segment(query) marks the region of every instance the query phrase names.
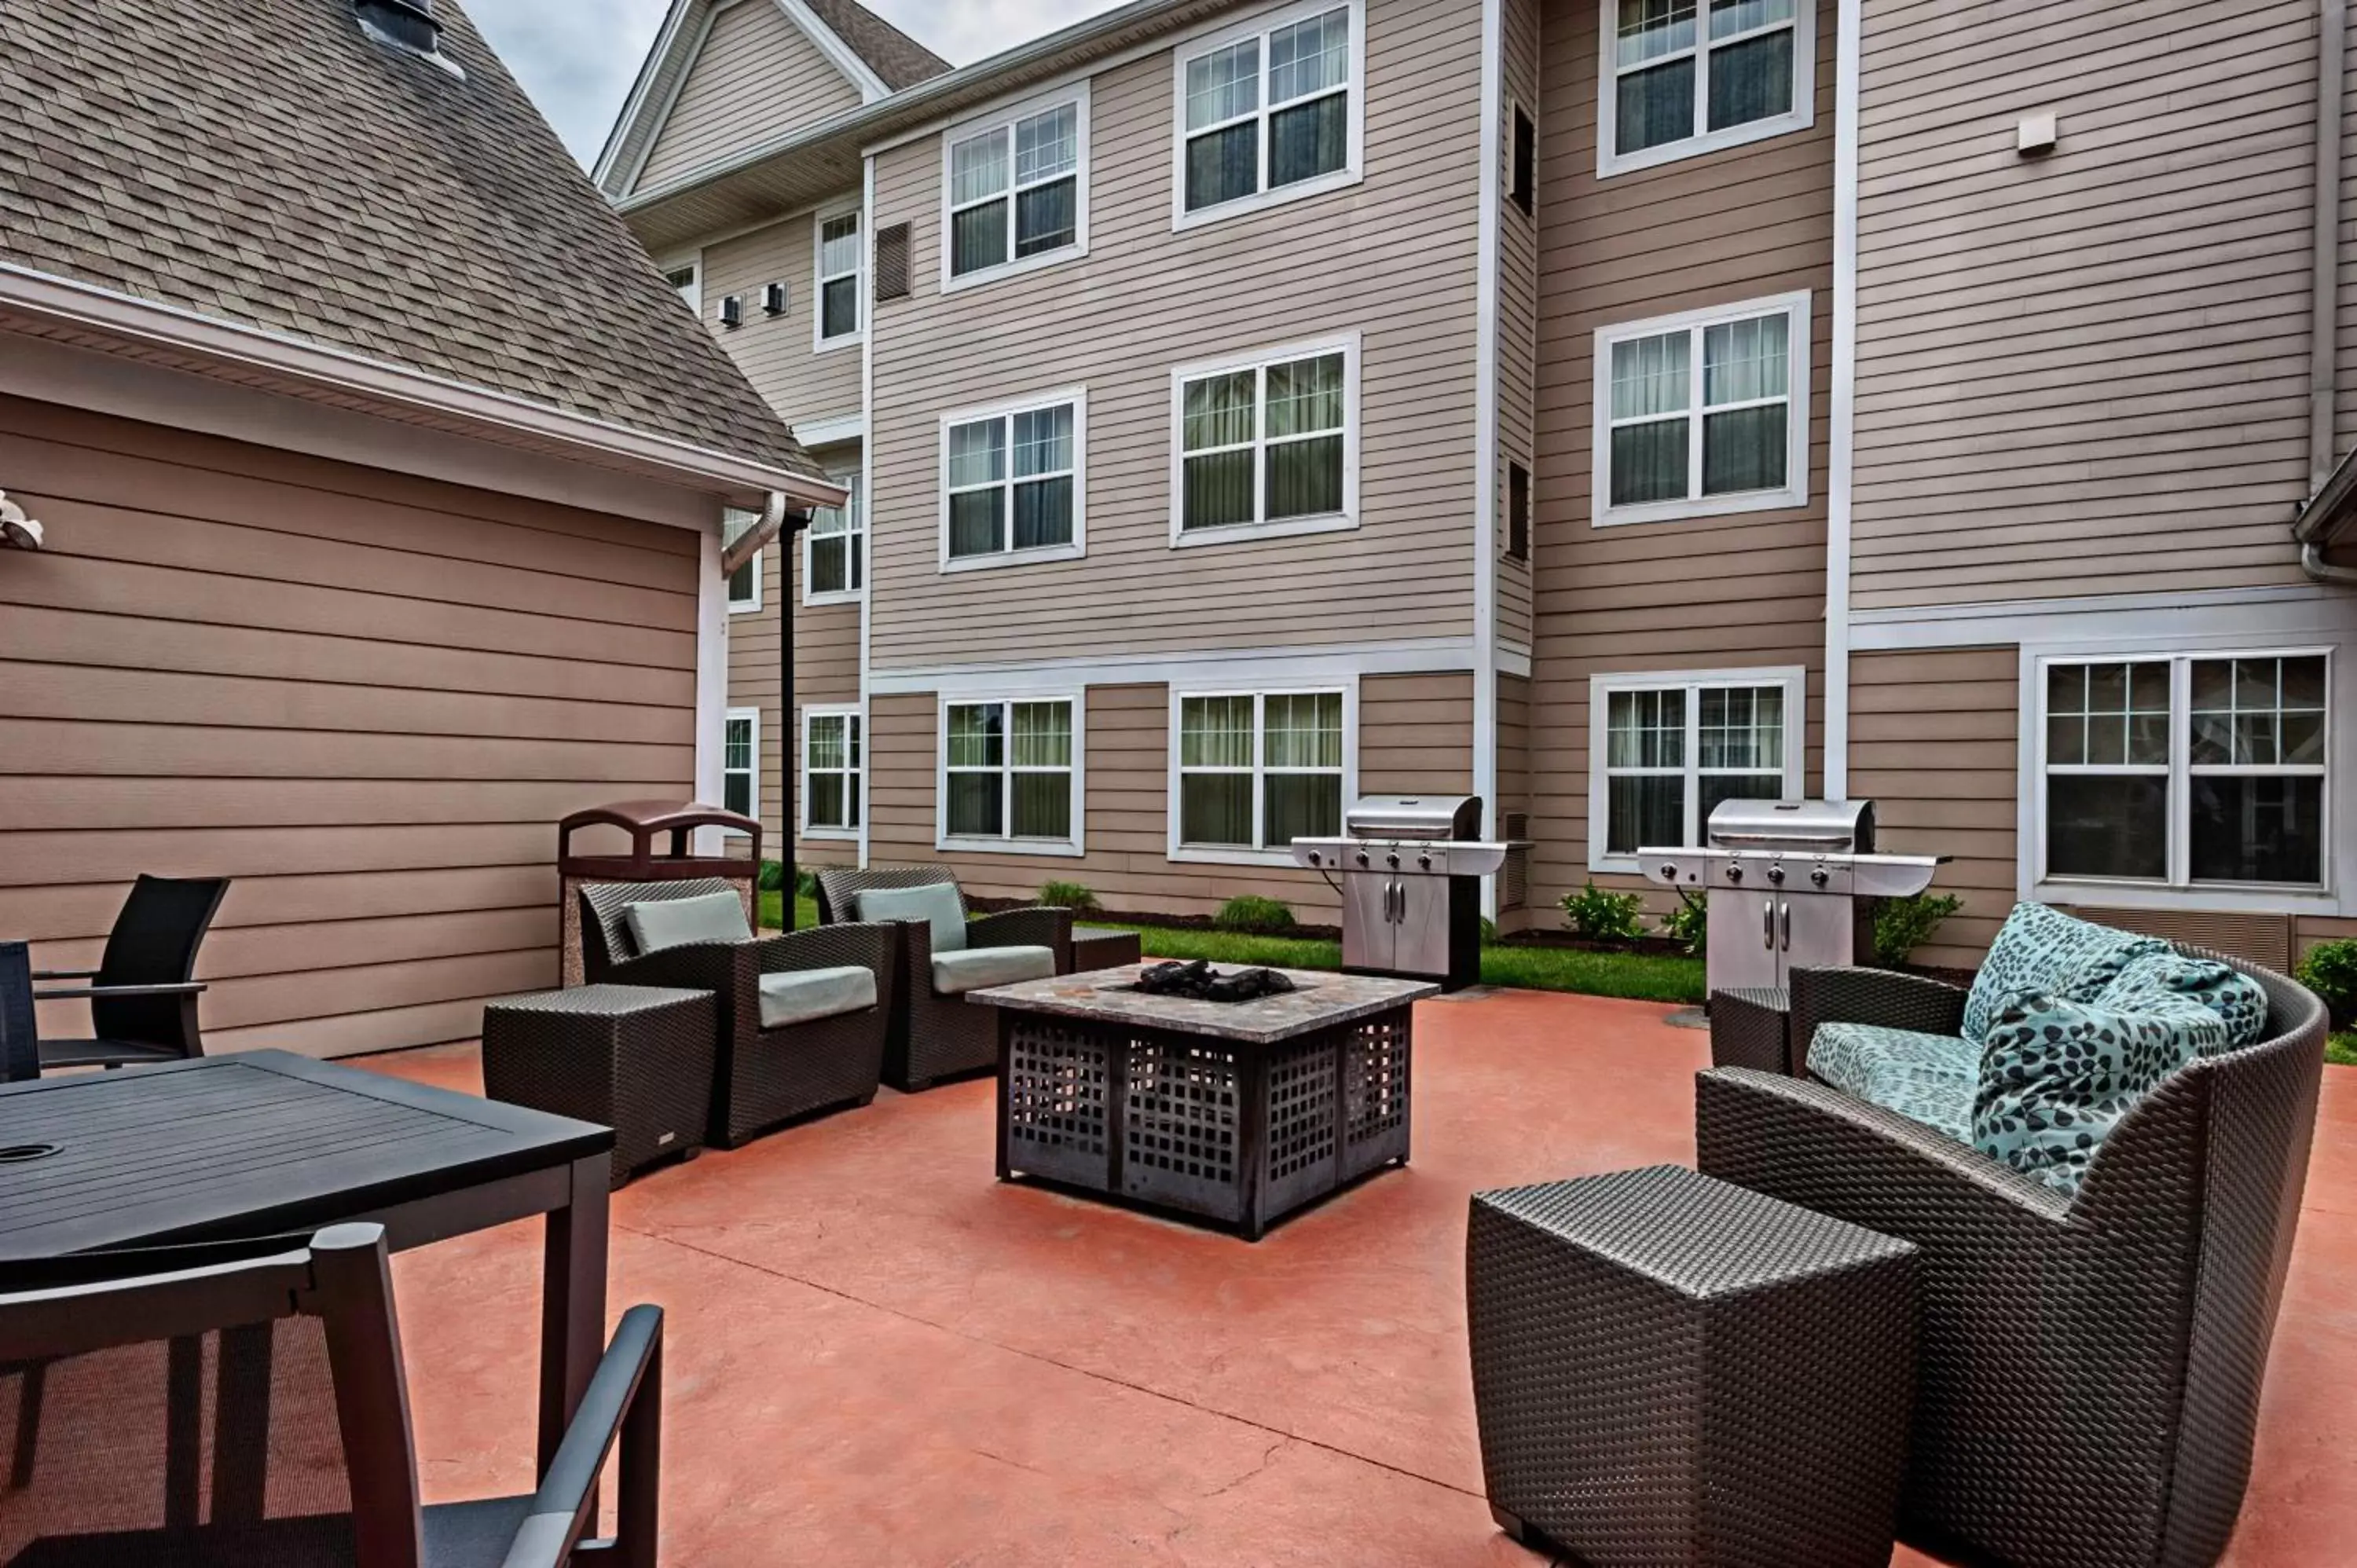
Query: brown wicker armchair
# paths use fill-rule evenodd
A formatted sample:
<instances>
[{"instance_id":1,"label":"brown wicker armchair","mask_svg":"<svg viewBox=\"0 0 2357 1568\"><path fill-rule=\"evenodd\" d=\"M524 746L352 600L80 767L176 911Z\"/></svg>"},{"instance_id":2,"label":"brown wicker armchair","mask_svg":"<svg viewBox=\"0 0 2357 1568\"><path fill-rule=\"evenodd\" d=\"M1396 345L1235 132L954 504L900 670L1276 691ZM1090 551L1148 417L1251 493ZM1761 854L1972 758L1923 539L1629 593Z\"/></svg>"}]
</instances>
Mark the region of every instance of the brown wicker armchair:
<instances>
[{"instance_id":1,"label":"brown wicker armchair","mask_svg":"<svg viewBox=\"0 0 2357 1568\"><path fill-rule=\"evenodd\" d=\"M2169 1568L2213 1563L2231 1536L2249 1474L2259 1393L2303 1191L2321 1072L2327 1018L2319 999L2282 976L2237 962L2268 994L2267 1038L2247 1048L2193 1062L2155 1090L2112 1130L2074 1197L2062 1195L1926 1126L1813 1080L1739 1069L1702 1074L1697 1090L1698 1165L1703 1172L1919 1245L1923 1295L1918 1396L1901 1526L1907 1540L2029 1568ZM1955 1028L1964 993L1910 977L1856 970L1794 977L1793 1055L1804 1057L1809 1027L1832 1018L1921 1030Z\"/></svg>"},{"instance_id":2,"label":"brown wicker armchair","mask_svg":"<svg viewBox=\"0 0 2357 1568\"><path fill-rule=\"evenodd\" d=\"M938 995L931 988L932 932L923 922L901 921L891 1024L883 1074L885 1081L904 1091L919 1091L942 1079L996 1067L997 1010L966 1004L961 997ZM971 947L1039 946L1053 950L1058 974L1072 973L1071 913L1068 909L1031 907L967 918ZM855 918L857 895L866 890L955 885L954 874L944 867L879 867L863 871L839 870L818 873L818 911L823 929Z\"/></svg>"},{"instance_id":3,"label":"brown wicker armchair","mask_svg":"<svg viewBox=\"0 0 2357 1568\"><path fill-rule=\"evenodd\" d=\"M762 1128L822 1109L869 1103L877 1093L890 1016L899 945L889 925L856 925L780 934L734 943L695 943L640 956L624 916L633 903L737 892L728 882L716 878L670 883L593 885L579 889L584 971L587 983L667 987L711 992L716 1002L719 1030L708 1141L731 1149ZM873 971L878 1004L859 1012L768 1031L761 1026L759 980L765 974L856 965Z\"/></svg>"}]
</instances>

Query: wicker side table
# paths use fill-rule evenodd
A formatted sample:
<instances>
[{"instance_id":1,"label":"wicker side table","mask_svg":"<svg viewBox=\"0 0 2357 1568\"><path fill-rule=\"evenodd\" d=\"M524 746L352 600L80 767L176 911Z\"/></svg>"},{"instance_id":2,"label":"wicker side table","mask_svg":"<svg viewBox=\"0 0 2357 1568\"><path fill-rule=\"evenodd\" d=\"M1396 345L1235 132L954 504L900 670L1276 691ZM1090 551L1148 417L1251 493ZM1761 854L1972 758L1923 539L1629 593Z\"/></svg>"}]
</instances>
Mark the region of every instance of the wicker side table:
<instances>
[{"instance_id":1,"label":"wicker side table","mask_svg":"<svg viewBox=\"0 0 2357 1568\"><path fill-rule=\"evenodd\" d=\"M1889 1560L1912 1404L1916 1330L1914 1247L1674 1166L1652 1168L1474 1196L1467 1250L1472 1369L1487 1491L1499 1524L1518 1540L1553 1543L1596 1568L1680 1564L1701 1568L1885 1568Z\"/></svg>"},{"instance_id":2,"label":"wicker side table","mask_svg":"<svg viewBox=\"0 0 2357 1568\"><path fill-rule=\"evenodd\" d=\"M1075 925L1072 930L1073 972L1082 973L1142 962L1142 940L1138 932L1120 929Z\"/></svg>"},{"instance_id":3,"label":"wicker side table","mask_svg":"<svg viewBox=\"0 0 2357 1568\"><path fill-rule=\"evenodd\" d=\"M1720 990L1711 994L1708 1004L1713 1066L1747 1068L1788 1076L1803 1076L1805 1063L1795 1059L1790 1034L1790 991L1781 987Z\"/></svg>"},{"instance_id":4,"label":"wicker side table","mask_svg":"<svg viewBox=\"0 0 2357 1568\"><path fill-rule=\"evenodd\" d=\"M618 1189L639 1169L656 1160L702 1148L711 1105L717 1027L716 1001L709 992L618 985L593 985L502 999L486 1005L481 1059L488 1097L614 1128L610 1186Z\"/></svg>"}]
</instances>

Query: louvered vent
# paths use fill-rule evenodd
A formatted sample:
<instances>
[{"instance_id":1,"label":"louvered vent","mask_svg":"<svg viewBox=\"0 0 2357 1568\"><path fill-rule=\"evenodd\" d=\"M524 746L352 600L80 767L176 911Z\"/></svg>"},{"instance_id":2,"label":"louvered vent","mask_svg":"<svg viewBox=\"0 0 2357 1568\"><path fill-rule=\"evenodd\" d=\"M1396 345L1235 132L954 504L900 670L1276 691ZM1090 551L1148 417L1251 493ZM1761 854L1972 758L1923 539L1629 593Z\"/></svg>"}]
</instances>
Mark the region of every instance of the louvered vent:
<instances>
[{"instance_id":1,"label":"louvered vent","mask_svg":"<svg viewBox=\"0 0 2357 1568\"><path fill-rule=\"evenodd\" d=\"M901 223L880 229L876 232L874 263L875 295L879 302L909 298L911 293L909 274L910 242L910 224Z\"/></svg>"},{"instance_id":2,"label":"louvered vent","mask_svg":"<svg viewBox=\"0 0 2357 1568\"><path fill-rule=\"evenodd\" d=\"M1528 876L1530 850L1528 845L1529 822L1527 812L1507 812L1502 815L1503 837L1510 844L1499 879L1499 907L1501 912L1526 908L1528 900Z\"/></svg>"}]
</instances>

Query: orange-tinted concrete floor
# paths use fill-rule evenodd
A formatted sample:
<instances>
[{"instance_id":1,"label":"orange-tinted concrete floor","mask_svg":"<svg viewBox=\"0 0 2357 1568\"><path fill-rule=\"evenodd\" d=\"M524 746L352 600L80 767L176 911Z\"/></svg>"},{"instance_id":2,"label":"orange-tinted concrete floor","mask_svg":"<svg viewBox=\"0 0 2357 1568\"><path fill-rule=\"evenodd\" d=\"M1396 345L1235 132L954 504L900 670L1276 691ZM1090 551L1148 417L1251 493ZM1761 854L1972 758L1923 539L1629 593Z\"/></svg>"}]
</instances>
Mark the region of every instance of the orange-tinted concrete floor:
<instances>
[{"instance_id":1,"label":"orange-tinted concrete floor","mask_svg":"<svg viewBox=\"0 0 2357 1568\"><path fill-rule=\"evenodd\" d=\"M1336 1564L1364 1568L1540 1563L1495 1531L1483 1502L1467 1362L1461 1264L1467 1200L1473 1190L1692 1157L1692 1072L1707 1062L1706 1036L1665 1026L1661 1006L1522 992L1419 1007L1413 1162L1278 1225L1260 1244L993 1178L993 1086L985 1080L897 1097L640 1177L613 1199L611 1309L651 1300L668 1312L663 1561L681 1565ZM2357 1069L2330 1069L2313 1178L2271 1370L2252 1490L2229 1561L2238 1568L2310 1568L2357 1557ZM530 1222L404 1254L394 1269L429 1499L528 1489L537 1324L538 1227ZM470 1046L375 1058L378 1069L479 1092L479 1059ZM1893 1563L1921 1568L1932 1561L1901 1548Z\"/></svg>"}]
</instances>

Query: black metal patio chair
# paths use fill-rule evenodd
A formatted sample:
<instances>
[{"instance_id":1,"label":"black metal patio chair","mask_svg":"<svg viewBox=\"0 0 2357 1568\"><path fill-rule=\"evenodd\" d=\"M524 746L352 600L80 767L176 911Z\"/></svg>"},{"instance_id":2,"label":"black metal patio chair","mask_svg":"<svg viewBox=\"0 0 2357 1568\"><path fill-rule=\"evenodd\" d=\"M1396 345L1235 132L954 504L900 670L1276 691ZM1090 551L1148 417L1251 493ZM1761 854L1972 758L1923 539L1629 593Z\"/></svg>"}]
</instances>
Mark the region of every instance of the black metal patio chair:
<instances>
[{"instance_id":1,"label":"black metal patio chair","mask_svg":"<svg viewBox=\"0 0 2357 1568\"><path fill-rule=\"evenodd\" d=\"M72 1067L119 1067L184 1059L203 1055L197 999L207 987L192 979L199 952L230 882L226 878L181 879L138 876L113 926L98 969L91 971L34 971L35 1000L88 999L93 1029L90 1037L44 1037L38 1042L38 1061L41 1070Z\"/></svg>"},{"instance_id":2,"label":"black metal patio chair","mask_svg":"<svg viewBox=\"0 0 2357 1568\"><path fill-rule=\"evenodd\" d=\"M243 1243L78 1258L12 1273L0 1304L0 1562L23 1568L558 1568L597 1561L625 1568L652 1568L656 1554L663 1316L645 1305L626 1313L534 1494L425 1507L382 1228L358 1224L332 1227L304 1242ZM590 1542L600 1469L619 1443L618 1535Z\"/></svg>"}]
</instances>

